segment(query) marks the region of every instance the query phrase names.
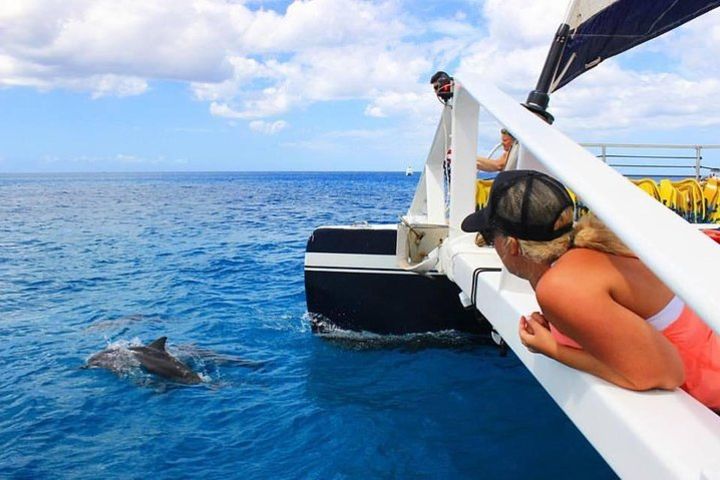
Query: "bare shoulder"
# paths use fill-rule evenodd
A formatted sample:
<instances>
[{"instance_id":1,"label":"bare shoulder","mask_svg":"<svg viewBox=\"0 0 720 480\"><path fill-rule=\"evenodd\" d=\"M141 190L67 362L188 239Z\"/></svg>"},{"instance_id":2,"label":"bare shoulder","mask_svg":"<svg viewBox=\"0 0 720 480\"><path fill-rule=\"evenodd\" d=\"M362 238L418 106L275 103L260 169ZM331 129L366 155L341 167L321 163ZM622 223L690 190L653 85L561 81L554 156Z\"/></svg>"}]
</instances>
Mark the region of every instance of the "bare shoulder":
<instances>
[{"instance_id":1,"label":"bare shoulder","mask_svg":"<svg viewBox=\"0 0 720 480\"><path fill-rule=\"evenodd\" d=\"M596 294L601 291L607 291L614 275L611 262L607 259L607 254L588 249L578 249L569 250L543 275L536 287L536 295L540 305L562 301L569 301L573 298L584 297L589 294Z\"/></svg>"},{"instance_id":2,"label":"bare shoulder","mask_svg":"<svg viewBox=\"0 0 720 480\"><path fill-rule=\"evenodd\" d=\"M585 347L594 341L589 336L600 335L607 316L619 318L629 312L615 301L612 294L612 285L618 282L618 273L607 254L590 250L573 249L562 256L542 277L536 286L536 298L540 307L547 318L564 333Z\"/></svg>"}]
</instances>

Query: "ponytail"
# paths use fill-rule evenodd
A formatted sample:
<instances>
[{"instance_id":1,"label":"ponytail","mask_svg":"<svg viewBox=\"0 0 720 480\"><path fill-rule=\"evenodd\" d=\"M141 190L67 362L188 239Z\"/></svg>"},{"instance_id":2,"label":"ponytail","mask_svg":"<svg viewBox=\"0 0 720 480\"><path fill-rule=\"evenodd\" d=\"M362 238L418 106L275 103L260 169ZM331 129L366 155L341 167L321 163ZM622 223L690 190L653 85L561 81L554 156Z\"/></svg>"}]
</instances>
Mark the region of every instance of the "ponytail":
<instances>
[{"instance_id":1,"label":"ponytail","mask_svg":"<svg viewBox=\"0 0 720 480\"><path fill-rule=\"evenodd\" d=\"M611 254L625 256L635 256L634 252L628 247L599 219L593 213L588 213L579 219L573 230L572 247L592 249Z\"/></svg>"},{"instance_id":2,"label":"ponytail","mask_svg":"<svg viewBox=\"0 0 720 480\"><path fill-rule=\"evenodd\" d=\"M544 241L518 240L520 247L521 253L533 261L540 263L553 263L571 248L586 248L620 256L636 256L600 219L591 213L587 213L576 222L572 231L550 241ZM573 211L570 207L558 219L555 226L555 230L561 229L573 220Z\"/></svg>"}]
</instances>

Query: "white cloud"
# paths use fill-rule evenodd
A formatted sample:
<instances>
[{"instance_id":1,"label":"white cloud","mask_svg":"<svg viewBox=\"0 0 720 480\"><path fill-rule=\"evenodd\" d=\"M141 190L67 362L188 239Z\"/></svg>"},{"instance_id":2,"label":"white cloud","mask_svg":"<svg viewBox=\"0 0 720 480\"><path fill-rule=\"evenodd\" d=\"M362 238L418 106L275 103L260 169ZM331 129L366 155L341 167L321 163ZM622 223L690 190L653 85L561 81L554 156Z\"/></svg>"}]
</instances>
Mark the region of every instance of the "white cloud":
<instances>
[{"instance_id":1,"label":"white cloud","mask_svg":"<svg viewBox=\"0 0 720 480\"><path fill-rule=\"evenodd\" d=\"M24 71L28 67L44 67L46 75L38 75L42 80L80 78L100 75L206 81L217 81L227 77L232 71L225 58L225 46L230 36L233 21L237 25L250 20L251 14L244 6L206 0L174 3L170 9L167 3L158 1L108 0L71 2L28 0L20 7L9 5L20 2L4 2L0 10L0 20L4 26L0 33L1 53L15 60L17 69Z\"/></svg>"},{"instance_id":2,"label":"white cloud","mask_svg":"<svg viewBox=\"0 0 720 480\"><path fill-rule=\"evenodd\" d=\"M390 91L380 94L369 103L365 110L366 115L373 117L382 117L408 115L415 119L430 119L430 123L435 123L439 104L435 97L427 86L423 85L422 91L414 92L402 92Z\"/></svg>"},{"instance_id":3,"label":"white cloud","mask_svg":"<svg viewBox=\"0 0 720 480\"><path fill-rule=\"evenodd\" d=\"M317 102L353 99L366 101L364 113L371 118L394 117L407 132L421 124L423 132L437 119L438 107L426 82L435 69L457 66L452 73L470 85L480 81L492 81L521 101L534 86L552 38L567 4L556 0L473 0L442 15L423 18L409 11L414 4L397 0L296 0L284 10L269 10L259 1L201 0L170 2L162 0L25 0L0 2L0 87L28 86L44 90L62 88L88 92L92 97L142 95L154 81L170 79L188 83L196 99L208 103L211 115L250 122L254 131L275 133L283 128L268 120ZM652 127L717 124L720 65L709 60L720 56L720 12L714 12L646 46L658 52L662 68L650 72L609 60L552 96L551 107L559 121L571 129L615 129L646 122L650 115L663 119ZM484 21L475 20L478 9Z\"/></svg>"},{"instance_id":4,"label":"white cloud","mask_svg":"<svg viewBox=\"0 0 720 480\"><path fill-rule=\"evenodd\" d=\"M292 2L283 16L271 10L262 10L257 12L253 20L242 36L243 44L256 52L280 52L304 50L321 47L365 44L375 42L379 39L400 39L407 31L407 27L400 21L396 20L401 14L395 2L372 2L353 0L312 0Z\"/></svg>"},{"instance_id":5,"label":"white cloud","mask_svg":"<svg viewBox=\"0 0 720 480\"><path fill-rule=\"evenodd\" d=\"M194 85L196 96L201 99L224 99L224 102L215 102L211 107L211 112L215 115L233 118L262 118L282 114L295 107L307 105L314 102L353 99L373 99L392 92L413 92L410 96L429 91L428 85L417 80L426 76L432 65L423 55L419 47L405 45L393 46L361 46L317 48L296 53L286 61L271 59L263 63L251 60L235 63L236 69L232 79L218 84ZM254 72L254 79L269 84L263 88L250 88L249 71Z\"/></svg>"},{"instance_id":6,"label":"white cloud","mask_svg":"<svg viewBox=\"0 0 720 480\"><path fill-rule=\"evenodd\" d=\"M241 112L234 110L225 103L212 102L210 105L210 113L216 116L228 118L245 118Z\"/></svg>"},{"instance_id":7,"label":"white cloud","mask_svg":"<svg viewBox=\"0 0 720 480\"><path fill-rule=\"evenodd\" d=\"M720 9L644 45L634 52L651 52L655 57L643 68L622 64L615 59L608 60L551 96L550 109L558 120L558 125L567 131L595 137L630 130L668 130L684 126L720 125L720 83L716 79L720 74L720 65L708 60L720 55ZM489 35L470 45L461 56L456 75L472 87L475 82L490 81L522 102L536 83L552 38L564 14L565 2L527 2L523 0L487 0L483 7Z\"/></svg>"},{"instance_id":8,"label":"white cloud","mask_svg":"<svg viewBox=\"0 0 720 480\"><path fill-rule=\"evenodd\" d=\"M94 81L91 87L93 99L108 95L125 96L137 95L145 92L148 86L145 80L138 78L109 75L102 75L93 77Z\"/></svg>"},{"instance_id":9,"label":"white cloud","mask_svg":"<svg viewBox=\"0 0 720 480\"><path fill-rule=\"evenodd\" d=\"M58 86L63 89L69 80L103 75L146 79L172 79L192 82L199 98L212 100L233 96L253 79L283 75L282 67L293 69L291 64L273 61L273 55L296 55L318 49L372 44L379 45L401 38L406 30L395 2L371 2L359 0L316 0L292 2L283 14L270 10L252 10L241 3L218 0L195 0L191 2L167 2L163 0L80 0L72 2L25 0L21 2L4 2L0 7L0 55L3 59L0 85ZM263 56L261 62L247 55Z\"/></svg>"},{"instance_id":10,"label":"white cloud","mask_svg":"<svg viewBox=\"0 0 720 480\"><path fill-rule=\"evenodd\" d=\"M530 2L526 0L486 0L483 5L483 13L488 22L489 38L501 45L505 45L514 49L523 48L533 48L539 45L549 47L552 37L563 19L568 2L553 0L534 1Z\"/></svg>"},{"instance_id":11,"label":"white cloud","mask_svg":"<svg viewBox=\"0 0 720 480\"><path fill-rule=\"evenodd\" d=\"M288 125L287 121L282 120L278 120L273 122L268 122L261 120L254 120L249 123L250 130L267 135L274 135L285 129Z\"/></svg>"},{"instance_id":12,"label":"white cloud","mask_svg":"<svg viewBox=\"0 0 720 480\"><path fill-rule=\"evenodd\" d=\"M232 66L232 76L219 82L191 82L192 89L197 99L208 101L228 100L232 99L243 89L247 88L254 80L266 78L271 79L278 78L278 76L271 67L267 66L255 59L241 56L228 56L227 61ZM272 61L269 65L273 65Z\"/></svg>"},{"instance_id":13,"label":"white cloud","mask_svg":"<svg viewBox=\"0 0 720 480\"><path fill-rule=\"evenodd\" d=\"M555 109L561 125L576 131L618 130L651 128L657 130L670 130L688 126L720 125L720 99L717 94L720 90L720 81L714 78L688 79L676 73L648 73L624 71L613 61L595 73L595 79L580 78L576 86L559 91L553 100Z\"/></svg>"},{"instance_id":14,"label":"white cloud","mask_svg":"<svg viewBox=\"0 0 720 480\"><path fill-rule=\"evenodd\" d=\"M678 71L687 72L688 76L702 76L710 78L720 76L720 64L716 61L720 54L720 8L694 20L672 35L660 37L655 43L655 50L666 52L668 56L678 62Z\"/></svg>"}]
</instances>

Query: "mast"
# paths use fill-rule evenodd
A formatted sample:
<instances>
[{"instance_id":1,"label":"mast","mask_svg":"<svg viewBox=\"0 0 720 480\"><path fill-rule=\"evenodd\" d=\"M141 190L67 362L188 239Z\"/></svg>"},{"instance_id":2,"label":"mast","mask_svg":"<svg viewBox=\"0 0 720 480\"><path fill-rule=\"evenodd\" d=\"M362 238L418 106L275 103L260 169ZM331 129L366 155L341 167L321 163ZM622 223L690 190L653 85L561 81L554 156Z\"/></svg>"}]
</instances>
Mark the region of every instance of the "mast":
<instances>
[{"instance_id":1,"label":"mast","mask_svg":"<svg viewBox=\"0 0 720 480\"><path fill-rule=\"evenodd\" d=\"M530 92L524 106L533 112L542 116L550 124L554 121L554 117L547 111L549 100L550 87L558 67L570 30L570 26L566 23L562 23L559 27L555 35L535 89Z\"/></svg>"},{"instance_id":2,"label":"mast","mask_svg":"<svg viewBox=\"0 0 720 480\"><path fill-rule=\"evenodd\" d=\"M699 16L720 6L720 0L573 0L569 5L564 21L557 30L535 89L529 93L525 106L530 110L544 117L549 123L554 119L547 111L550 93L562 87L584 73L608 59L676 28Z\"/></svg>"}]
</instances>

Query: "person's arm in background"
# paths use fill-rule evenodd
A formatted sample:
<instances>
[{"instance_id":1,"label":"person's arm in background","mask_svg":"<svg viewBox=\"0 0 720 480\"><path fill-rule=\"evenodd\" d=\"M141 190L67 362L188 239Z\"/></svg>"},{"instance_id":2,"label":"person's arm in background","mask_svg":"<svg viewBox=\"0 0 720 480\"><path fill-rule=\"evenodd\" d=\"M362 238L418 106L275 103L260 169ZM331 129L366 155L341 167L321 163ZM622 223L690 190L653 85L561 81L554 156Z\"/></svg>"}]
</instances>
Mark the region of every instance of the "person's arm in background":
<instances>
[{"instance_id":1,"label":"person's arm in background","mask_svg":"<svg viewBox=\"0 0 720 480\"><path fill-rule=\"evenodd\" d=\"M490 172L494 172L501 171L504 169L507 162L509 151L503 151L502 155L497 159L492 159L479 156L476 157L476 165L478 170Z\"/></svg>"}]
</instances>

